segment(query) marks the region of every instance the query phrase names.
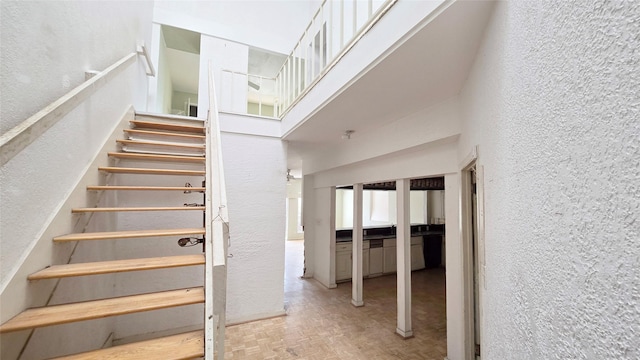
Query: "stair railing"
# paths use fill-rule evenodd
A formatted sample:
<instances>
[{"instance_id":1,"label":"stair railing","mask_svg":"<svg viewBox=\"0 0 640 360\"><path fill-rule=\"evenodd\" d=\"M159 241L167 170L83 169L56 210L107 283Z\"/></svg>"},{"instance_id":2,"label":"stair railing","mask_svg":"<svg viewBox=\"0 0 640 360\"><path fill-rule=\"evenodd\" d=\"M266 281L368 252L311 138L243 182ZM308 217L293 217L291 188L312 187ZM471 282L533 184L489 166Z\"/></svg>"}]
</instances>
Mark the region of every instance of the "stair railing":
<instances>
[{"instance_id":1,"label":"stair railing","mask_svg":"<svg viewBox=\"0 0 640 360\"><path fill-rule=\"evenodd\" d=\"M342 0L330 1L324 0L312 18L309 24L277 74L277 96L280 102L276 116L282 119L292 107L301 100L341 59L384 15L398 0Z\"/></svg>"},{"instance_id":2,"label":"stair railing","mask_svg":"<svg viewBox=\"0 0 640 360\"><path fill-rule=\"evenodd\" d=\"M147 50L145 46L146 45L139 45L137 49L137 54L142 55L146 61L146 65L148 69L146 72L147 75L155 77L155 70L148 51Z\"/></svg>"},{"instance_id":3,"label":"stair railing","mask_svg":"<svg viewBox=\"0 0 640 360\"><path fill-rule=\"evenodd\" d=\"M16 126L0 136L0 167L5 164L26 147L70 112L83 102L104 85L134 62L139 52L133 52L125 56L109 67L93 76L58 99L45 107ZM148 66L151 70L151 73L147 72L147 75L154 76L153 68L145 48L142 46L140 51L147 61Z\"/></svg>"},{"instance_id":4,"label":"stair railing","mask_svg":"<svg viewBox=\"0 0 640 360\"><path fill-rule=\"evenodd\" d=\"M226 306L227 254L229 234L229 226L222 154L221 147L218 113L212 67L210 61L208 74L209 84L209 113L205 124L206 132L206 139L205 154L206 158L205 193L205 256L206 260L205 271L205 359L224 359L224 333L226 320L225 316Z\"/></svg>"},{"instance_id":5,"label":"stair railing","mask_svg":"<svg viewBox=\"0 0 640 360\"><path fill-rule=\"evenodd\" d=\"M253 115L275 117L277 113L278 99L276 95L276 78L257 75L244 72L222 69L220 82L222 88L229 89L230 94L233 94L227 103L221 101L219 111L234 112L234 107L244 106L245 111L243 113ZM246 90L247 97L245 103L240 105L236 104L236 83L241 83L245 84L240 91ZM257 105L257 112L253 112L249 107L251 103ZM266 114L266 106L271 106L273 109L270 115Z\"/></svg>"}]
</instances>

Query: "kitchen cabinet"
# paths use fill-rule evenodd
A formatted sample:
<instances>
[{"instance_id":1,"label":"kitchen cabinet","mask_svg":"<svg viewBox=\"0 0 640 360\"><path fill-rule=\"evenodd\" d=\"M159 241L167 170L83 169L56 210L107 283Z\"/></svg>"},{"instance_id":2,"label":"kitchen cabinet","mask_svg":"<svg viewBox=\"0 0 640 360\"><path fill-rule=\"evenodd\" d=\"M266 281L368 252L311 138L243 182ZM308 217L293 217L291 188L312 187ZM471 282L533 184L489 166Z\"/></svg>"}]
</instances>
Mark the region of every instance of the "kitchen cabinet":
<instances>
[{"instance_id":1,"label":"kitchen cabinet","mask_svg":"<svg viewBox=\"0 0 640 360\"><path fill-rule=\"evenodd\" d=\"M339 244L336 245L336 281L351 279L352 275L352 245L349 241L349 243Z\"/></svg>"},{"instance_id":2,"label":"kitchen cabinet","mask_svg":"<svg viewBox=\"0 0 640 360\"><path fill-rule=\"evenodd\" d=\"M423 240L421 236L411 237L411 247L410 251L411 253L411 271L418 270L425 268L425 261L423 251Z\"/></svg>"},{"instance_id":3,"label":"kitchen cabinet","mask_svg":"<svg viewBox=\"0 0 640 360\"><path fill-rule=\"evenodd\" d=\"M363 277L367 277L369 274L369 266L370 268L369 260L370 256L369 241L363 241L363 249L362 256L363 254L362 261L362 269Z\"/></svg>"},{"instance_id":4,"label":"kitchen cabinet","mask_svg":"<svg viewBox=\"0 0 640 360\"><path fill-rule=\"evenodd\" d=\"M395 238L391 239L383 239L383 273L391 273L396 272L396 239Z\"/></svg>"},{"instance_id":5,"label":"kitchen cabinet","mask_svg":"<svg viewBox=\"0 0 640 360\"><path fill-rule=\"evenodd\" d=\"M385 274L391 274L397 272L397 246L394 227L363 229L363 236L362 269L363 277L373 277ZM410 253L411 258L410 267L413 271L440 265L444 248L443 246L435 247L443 242L444 224L415 224L411 226ZM341 240L336 242L336 281L345 281L351 279L353 262L352 252L351 229L336 230L336 238ZM436 236L438 241L434 242Z\"/></svg>"},{"instance_id":6,"label":"kitchen cabinet","mask_svg":"<svg viewBox=\"0 0 640 360\"><path fill-rule=\"evenodd\" d=\"M352 278L353 268L352 246L352 242L341 243L336 245L336 281L348 280ZM369 276L370 261L369 260L370 256L369 241L363 241L362 259L363 273L363 277Z\"/></svg>"},{"instance_id":7,"label":"kitchen cabinet","mask_svg":"<svg viewBox=\"0 0 640 360\"><path fill-rule=\"evenodd\" d=\"M369 276L375 276L383 274L383 247L370 247L369 252Z\"/></svg>"}]
</instances>

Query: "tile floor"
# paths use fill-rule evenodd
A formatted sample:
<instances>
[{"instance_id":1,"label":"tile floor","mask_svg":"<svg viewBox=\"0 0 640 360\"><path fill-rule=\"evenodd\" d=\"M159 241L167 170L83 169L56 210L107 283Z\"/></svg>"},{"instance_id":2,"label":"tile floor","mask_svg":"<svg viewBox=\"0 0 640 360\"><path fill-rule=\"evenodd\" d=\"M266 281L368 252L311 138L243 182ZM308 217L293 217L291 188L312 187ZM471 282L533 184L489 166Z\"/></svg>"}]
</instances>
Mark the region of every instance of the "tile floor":
<instances>
[{"instance_id":1,"label":"tile floor","mask_svg":"<svg viewBox=\"0 0 640 360\"><path fill-rule=\"evenodd\" d=\"M349 359L400 359L443 360L446 355L445 280L444 269L431 269L412 272L413 306L413 324L414 338L404 339L395 334L396 322L396 277L392 275L364 280L364 307L357 308L351 305L351 282L340 283L336 289L327 289L313 279L301 279L303 251L302 241L288 241L286 247L285 304L287 315L280 317L231 326L226 328L225 359L304 359L308 360Z\"/></svg>"}]
</instances>

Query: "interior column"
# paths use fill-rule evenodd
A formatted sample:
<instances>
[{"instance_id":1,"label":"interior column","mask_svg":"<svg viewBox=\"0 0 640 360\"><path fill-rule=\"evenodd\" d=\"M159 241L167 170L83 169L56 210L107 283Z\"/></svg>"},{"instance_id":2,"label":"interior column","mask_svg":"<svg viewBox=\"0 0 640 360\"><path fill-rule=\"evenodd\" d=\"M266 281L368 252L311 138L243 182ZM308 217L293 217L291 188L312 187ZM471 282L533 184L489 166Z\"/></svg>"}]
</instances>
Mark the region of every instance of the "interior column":
<instances>
[{"instance_id":1,"label":"interior column","mask_svg":"<svg viewBox=\"0 0 640 360\"><path fill-rule=\"evenodd\" d=\"M353 202L353 219L352 242L352 298L351 302L355 307L364 306L363 297L363 263L362 259L363 247L363 231L362 227L363 201L363 183L353 185Z\"/></svg>"},{"instance_id":2,"label":"interior column","mask_svg":"<svg viewBox=\"0 0 640 360\"><path fill-rule=\"evenodd\" d=\"M411 262L410 251L411 247L410 240L410 179L402 179L396 181L397 202L397 226L396 239L397 261L397 326L396 333L405 338L413 337L411 318Z\"/></svg>"}]
</instances>

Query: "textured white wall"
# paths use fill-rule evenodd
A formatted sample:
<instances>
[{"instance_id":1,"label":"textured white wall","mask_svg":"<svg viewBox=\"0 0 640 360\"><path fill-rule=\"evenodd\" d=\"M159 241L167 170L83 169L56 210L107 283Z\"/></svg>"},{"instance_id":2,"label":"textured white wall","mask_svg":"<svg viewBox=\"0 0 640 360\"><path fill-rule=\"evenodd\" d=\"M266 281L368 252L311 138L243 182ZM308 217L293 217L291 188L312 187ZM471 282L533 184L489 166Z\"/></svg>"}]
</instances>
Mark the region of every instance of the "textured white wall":
<instances>
[{"instance_id":1,"label":"textured white wall","mask_svg":"<svg viewBox=\"0 0 640 360\"><path fill-rule=\"evenodd\" d=\"M147 80L144 63L139 59L60 120L37 139L0 168L0 282L2 294L2 321L6 320L25 307L43 305L51 294L51 288L55 282L47 281L27 283L25 276L36 267L43 268L66 257L70 251L70 246L52 246L51 236L70 232L79 218L70 214L69 206L85 206L91 197L73 190L81 182L98 177L96 172L84 178L85 172L131 105L143 106L147 90ZM136 44L149 43L151 32L152 2L109 2L105 1L47 2L2 1L0 5L2 50L0 54L1 118L0 131L5 132L83 82L85 70L102 70L136 49ZM22 358L42 358L45 352L51 356L98 347L104 344L112 330L112 319L35 330ZM113 292L113 276L104 276L97 279L63 279L51 299L51 304L108 296ZM29 332L2 335L2 358L16 358ZM72 261L81 262L93 258L101 259L114 251L107 243L92 247L78 246ZM112 226L112 221L104 220L93 225ZM81 334L85 335L82 340L75 341ZM79 201L73 205L67 199ZM98 327L89 331L89 325Z\"/></svg>"},{"instance_id":2,"label":"textured white wall","mask_svg":"<svg viewBox=\"0 0 640 360\"><path fill-rule=\"evenodd\" d=\"M484 305L483 359L640 359L640 222L640 103L638 99L640 79L640 1L553 2L549 1L512 1L498 3L468 81L461 95L463 128L459 151L460 157L466 155L474 144L479 144L479 162L485 166L486 249L486 287Z\"/></svg>"},{"instance_id":3,"label":"textured white wall","mask_svg":"<svg viewBox=\"0 0 640 360\"><path fill-rule=\"evenodd\" d=\"M81 177L66 198L53 211L48 208L51 204L43 202L44 214L49 216L44 223L29 223L29 217L36 218L39 213L27 208L14 211L15 217L6 215L8 209L16 210L15 206L22 200L39 201L43 193L20 188L32 186L37 190L52 179L61 181L59 173L50 171L44 176L34 178L27 182L18 172L10 178L16 182L2 180L2 188L17 191L28 190L16 198L3 193L2 212L2 253L10 253L16 247L19 251L24 246L28 246L19 259L12 259L14 267L3 281L0 299L0 322L8 320L26 308L44 306L50 298L51 304L113 296L114 275L103 275L95 277L76 277L63 279L58 283L54 280L47 280L31 282L26 280L26 276L53 264L63 264L70 260L76 263L113 259L115 254L112 242L89 244L53 244L52 238L57 235L83 231L85 223L80 215L71 215L71 208L82 206L94 206L97 199L96 192L86 192L86 186L99 183L105 177L96 170L98 166L106 166L110 163L105 153L116 150L115 139L121 136L123 128L128 127L128 120L133 119L133 107L124 115L95 159L83 169L63 167L62 171L72 169L80 173ZM84 351L103 346L113 330L113 318L36 329L31 337L29 332L4 333L0 338L0 359L16 359L26 342L23 358L35 359ZM54 153L54 159L59 153L57 147L65 154L69 149L53 145L49 136L59 134L53 127L20 153L41 153L43 148ZM87 231L114 230L115 216L107 215L88 224ZM38 232L33 242L28 244L6 241L6 235L12 231L17 236L23 235L26 240L37 228ZM111 99L117 99L114 92L127 93L116 84L110 84L104 89ZM113 206L114 194L104 194L101 201L104 206ZM129 70L120 75L125 80L132 79L136 69L132 66ZM6 165L14 164L23 169L28 167L15 158ZM12 228L16 219L26 221L21 228ZM11 173L10 168L4 167L0 173ZM107 89L115 85L118 91ZM91 107L80 107L88 112ZM72 116L61 121L72 121ZM48 193L54 194L49 186Z\"/></svg>"},{"instance_id":4,"label":"textured white wall","mask_svg":"<svg viewBox=\"0 0 640 360\"><path fill-rule=\"evenodd\" d=\"M0 288L4 288L20 264L26 257L73 188L119 121L130 104L136 87L135 78L140 64L133 64L118 77L98 91L94 96L71 112L30 145L19 153L0 169L0 193L2 200L0 207L2 218L0 250Z\"/></svg>"},{"instance_id":5,"label":"textured white wall","mask_svg":"<svg viewBox=\"0 0 640 360\"><path fill-rule=\"evenodd\" d=\"M285 146L279 138L222 132L222 140L230 226L230 242L229 253L233 255L228 261L227 302L227 323L232 323L277 315L284 313L284 249L285 241L286 159Z\"/></svg>"},{"instance_id":6,"label":"textured white wall","mask_svg":"<svg viewBox=\"0 0 640 360\"><path fill-rule=\"evenodd\" d=\"M312 201L314 208L314 217L310 220L313 224L312 231L305 231L310 241L305 241L305 246L312 246L314 255L313 264L313 277L326 287L331 288L336 288L335 276L335 188L329 187L315 189Z\"/></svg>"},{"instance_id":7,"label":"textured white wall","mask_svg":"<svg viewBox=\"0 0 640 360\"><path fill-rule=\"evenodd\" d=\"M91 68L103 69L134 50L137 41L150 37L151 3L140 2L127 7L115 2L6 2L2 1L2 18L2 127L3 131L25 119L84 80L84 70ZM32 244L55 208L61 204L103 143L129 106L146 93L146 79L143 62L139 61L52 127L48 132L2 167L0 175L2 198L1 284L5 284L11 271ZM36 203L39 211L32 211Z\"/></svg>"},{"instance_id":8,"label":"textured white wall","mask_svg":"<svg viewBox=\"0 0 640 360\"><path fill-rule=\"evenodd\" d=\"M150 43L150 27L153 10L153 1L55 1L1 1L0 6L0 28L2 47L0 66L2 95L0 99L0 133L5 132L83 82L85 70L102 70L136 49L138 43ZM145 92L135 95L133 106L141 109L145 103Z\"/></svg>"}]
</instances>

